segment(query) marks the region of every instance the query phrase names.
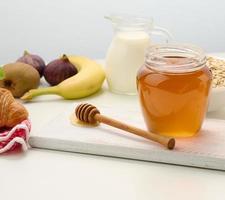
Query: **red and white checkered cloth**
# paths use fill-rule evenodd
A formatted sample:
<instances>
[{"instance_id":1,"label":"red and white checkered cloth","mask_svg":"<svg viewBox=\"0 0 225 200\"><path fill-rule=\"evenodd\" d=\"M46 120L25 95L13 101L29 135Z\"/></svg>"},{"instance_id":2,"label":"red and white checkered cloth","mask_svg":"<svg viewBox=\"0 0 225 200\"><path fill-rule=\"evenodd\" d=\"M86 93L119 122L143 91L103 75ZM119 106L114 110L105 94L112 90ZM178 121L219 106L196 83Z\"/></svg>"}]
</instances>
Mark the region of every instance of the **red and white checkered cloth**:
<instances>
[{"instance_id":1,"label":"red and white checkered cloth","mask_svg":"<svg viewBox=\"0 0 225 200\"><path fill-rule=\"evenodd\" d=\"M5 152L14 150L18 148L22 148L24 151L28 149L29 145L28 146L28 141L30 133L31 128L31 124L29 120L24 120L24 121L10 129L1 129L0 132L0 154Z\"/></svg>"}]
</instances>

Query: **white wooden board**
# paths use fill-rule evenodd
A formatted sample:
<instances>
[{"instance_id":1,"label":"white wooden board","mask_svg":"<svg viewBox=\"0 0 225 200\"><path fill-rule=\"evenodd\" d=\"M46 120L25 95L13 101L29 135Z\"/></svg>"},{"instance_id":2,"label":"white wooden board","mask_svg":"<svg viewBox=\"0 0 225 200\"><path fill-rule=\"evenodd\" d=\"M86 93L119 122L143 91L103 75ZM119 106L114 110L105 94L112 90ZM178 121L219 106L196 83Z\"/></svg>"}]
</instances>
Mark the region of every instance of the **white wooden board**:
<instances>
[{"instance_id":1,"label":"white wooden board","mask_svg":"<svg viewBox=\"0 0 225 200\"><path fill-rule=\"evenodd\" d=\"M51 120L39 129L32 133L30 140L31 146L35 147L74 152L86 153L93 154L133 159L166 163L215 169L225 170L225 121L221 120L207 119L204 124L201 132L198 137L187 139L181 139L177 140L177 144L174 150L168 150L155 143L103 124L97 127L84 127L71 125L69 118L72 113L73 109L77 104L68 109ZM98 106L102 114L104 114L145 129L145 125L140 111L137 105L133 107L121 104L121 107L105 106Z\"/></svg>"}]
</instances>

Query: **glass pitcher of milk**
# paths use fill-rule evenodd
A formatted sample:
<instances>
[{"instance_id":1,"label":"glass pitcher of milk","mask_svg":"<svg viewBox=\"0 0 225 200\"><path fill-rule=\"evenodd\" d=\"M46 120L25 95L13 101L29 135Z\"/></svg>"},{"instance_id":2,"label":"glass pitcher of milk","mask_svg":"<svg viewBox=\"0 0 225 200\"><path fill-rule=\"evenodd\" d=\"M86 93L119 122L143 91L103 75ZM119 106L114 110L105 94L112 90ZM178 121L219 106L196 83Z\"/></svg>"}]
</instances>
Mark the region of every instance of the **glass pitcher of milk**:
<instances>
[{"instance_id":1,"label":"glass pitcher of milk","mask_svg":"<svg viewBox=\"0 0 225 200\"><path fill-rule=\"evenodd\" d=\"M154 34L164 36L166 42L172 38L171 34L167 30L163 28L153 26L153 20L150 18L145 18L128 15L112 15L104 17L111 21L114 29L114 36L108 50L106 57L106 76L108 84L110 91L117 93L124 94L132 95L137 94L136 83L136 77L137 71L141 66L144 62L145 52L147 48L151 43L151 35Z\"/></svg>"}]
</instances>

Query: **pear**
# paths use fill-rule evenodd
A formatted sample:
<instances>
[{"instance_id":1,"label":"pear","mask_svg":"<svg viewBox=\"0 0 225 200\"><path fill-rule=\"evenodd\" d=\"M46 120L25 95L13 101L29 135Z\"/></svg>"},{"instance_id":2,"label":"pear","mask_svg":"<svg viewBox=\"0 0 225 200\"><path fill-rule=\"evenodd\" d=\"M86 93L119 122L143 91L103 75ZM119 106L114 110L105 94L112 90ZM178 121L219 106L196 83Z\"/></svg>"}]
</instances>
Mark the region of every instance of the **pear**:
<instances>
[{"instance_id":1,"label":"pear","mask_svg":"<svg viewBox=\"0 0 225 200\"><path fill-rule=\"evenodd\" d=\"M31 65L23 63L17 62L13 63L7 64L3 66L3 70L4 76L2 80L0 80L0 87L3 88L10 90L14 97L18 98L24 95L24 93L25 93L31 89L33 89L38 88L40 81L40 76L37 70L32 67Z\"/></svg>"}]
</instances>

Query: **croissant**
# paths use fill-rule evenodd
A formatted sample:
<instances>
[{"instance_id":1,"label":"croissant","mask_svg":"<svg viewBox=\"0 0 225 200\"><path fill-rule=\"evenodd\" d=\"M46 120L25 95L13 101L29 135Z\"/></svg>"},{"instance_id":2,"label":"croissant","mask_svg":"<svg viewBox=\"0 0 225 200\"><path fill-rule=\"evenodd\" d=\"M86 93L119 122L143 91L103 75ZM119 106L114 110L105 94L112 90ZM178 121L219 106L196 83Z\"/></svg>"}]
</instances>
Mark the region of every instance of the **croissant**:
<instances>
[{"instance_id":1,"label":"croissant","mask_svg":"<svg viewBox=\"0 0 225 200\"><path fill-rule=\"evenodd\" d=\"M11 128L18 124L24 120L28 118L28 113L25 107L21 104L15 100L12 94L9 90L2 88L0 88L0 128L5 127Z\"/></svg>"}]
</instances>

